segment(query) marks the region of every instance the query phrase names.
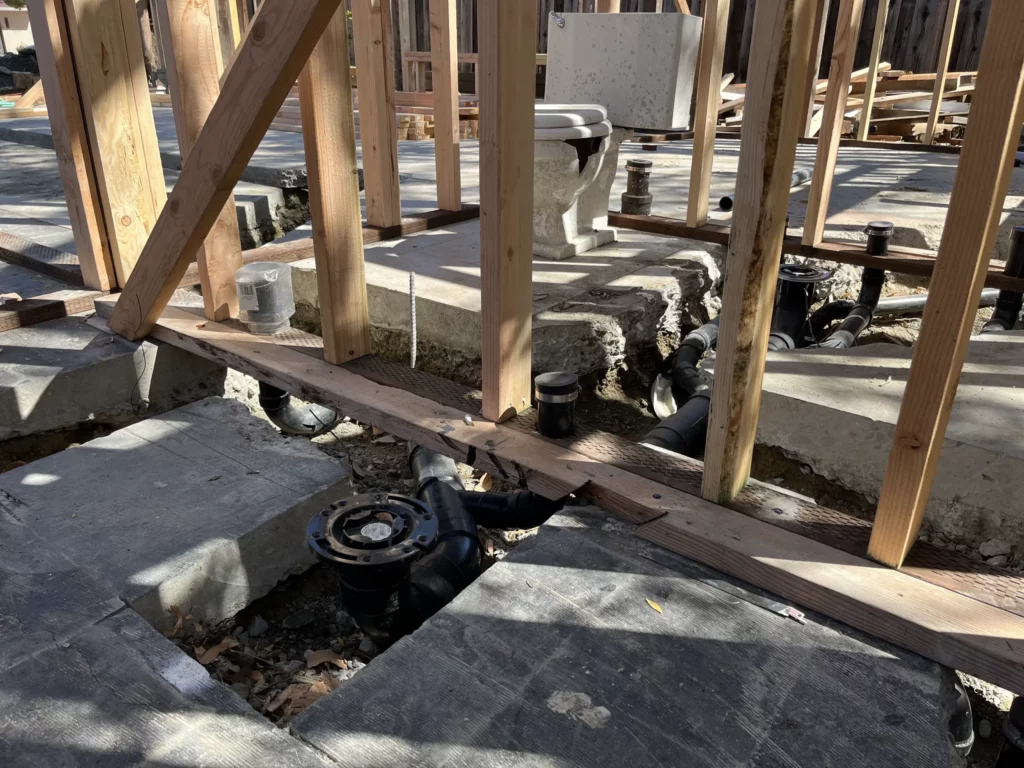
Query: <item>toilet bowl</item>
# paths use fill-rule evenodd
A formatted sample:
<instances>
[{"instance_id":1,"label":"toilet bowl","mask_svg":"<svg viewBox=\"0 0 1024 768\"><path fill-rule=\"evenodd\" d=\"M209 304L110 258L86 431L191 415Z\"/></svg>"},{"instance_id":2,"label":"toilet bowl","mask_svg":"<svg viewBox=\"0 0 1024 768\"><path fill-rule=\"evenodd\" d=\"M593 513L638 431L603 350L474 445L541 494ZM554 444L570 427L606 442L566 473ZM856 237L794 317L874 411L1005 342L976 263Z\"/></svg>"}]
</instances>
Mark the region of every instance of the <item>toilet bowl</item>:
<instances>
[{"instance_id":1,"label":"toilet bowl","mask_svg":"<svg viewBox=\"0 0 1024 768\"><path fill-rule=\"evenodd\" d=\"M568 258L616 240L616 231L607 226L608 201L616 170L619 144L633 132L629 129L615 128L607 119L607 112L602 106L590 104L575 105L539 103L535 105L535 139L534 158L533 251L535 255L557 260Z\"/></svg>"}]
</instances>

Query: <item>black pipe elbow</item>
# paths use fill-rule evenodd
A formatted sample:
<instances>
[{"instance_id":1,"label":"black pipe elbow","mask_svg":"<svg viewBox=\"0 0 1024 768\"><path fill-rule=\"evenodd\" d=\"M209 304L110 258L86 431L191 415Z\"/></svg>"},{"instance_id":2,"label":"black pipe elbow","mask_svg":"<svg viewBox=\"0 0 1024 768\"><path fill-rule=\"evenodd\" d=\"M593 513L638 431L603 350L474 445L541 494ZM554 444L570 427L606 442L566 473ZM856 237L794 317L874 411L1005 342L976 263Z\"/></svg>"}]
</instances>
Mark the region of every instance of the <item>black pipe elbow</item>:
<instances>
[{"instance_id":1,"label":"black pipe elbow","mask_svg":"<svg viewBox=\"0 0 1024 768\"><path fill-rule=\"evenodd\" d=\"M505 530L520 530L538 527L564 507L567 497L556 500L550 500L540 495L527 490L520 490L510 493L460 491L458 495L462 503L477 524L484 527Z\"/></svg>"},{"instance_id":2,"label":"black pipe elbow","mask_svg":"<svg viewBox=\"0 0 1024 768\"><path fill-rule=\"evenodd\" d=\"M845 349L855 346L857 337L870 325L879 300L885 279L885 271L877 268L865 267L862 274L861 289L854 307L840 325L820 346L827 348Z\"/></svg>"},{"instance_id":3,"label":"black pipe elbow","mask_svg":"<svg viewBox=\"0 0 1024 768\"><path fill-rule=\"evenodd\" d=\"M813 312L808 319L808 324L811 335L815 340L819 339L826 329L833 323L845 319L857 304L851 300L836 300L823 305Z\"/></svg>"},{"instance_id":4,"label":"black pipe elbow","mask_svg":"<svg viewBox=\"0 0 1024 768\"><path fill-rule=\"evenodd\" d=\"M700 457L703 453L706 440L710 406L710 389L695 395L685 402L675 413L664 420L647 434L641 442L648 445L695 458Z\"/></svg>"},{"instance_id":5,"label":"black pipe elbow","mask_svg":"<svg viewBox=\"0 0 1024 768\"><path fill-rule=\"evenodd\" d=\"M672 395L677 403L684 402L695 394L708 389L707 385L697 366L705 354L714 348L717 342L719 326L719 317L690 332L682 341L674 356L671 374Z\"/></svg>"},{"instance_id":6,"label":"black pipe elbow","mask_svg":"<svg viewBox=\"0 0 1024 768\"><path fill-rule=\"evenodd\" d=\"M314 437L328 432L338 421L338 414L332 409L313 403L300 407L294 404L289 393L265 382L259 382L259 403L272 423L284 433L290 435Z\"/></svg>"},{"instance_id":7,"label":"black pipe elbow","mask_svg":"<svg viewBox=\"0 0 1024 768\"><path fill-rule=\"evenodd\" d=\"M419 484L419 489L424 488L428 480L437 479L457 490L464 490L464 486L455 461L448 456L426 449L416 444L410 449L409 458L410 469ZM420 498L420 490L415 493Z\"/></svg>"}]
</instances>

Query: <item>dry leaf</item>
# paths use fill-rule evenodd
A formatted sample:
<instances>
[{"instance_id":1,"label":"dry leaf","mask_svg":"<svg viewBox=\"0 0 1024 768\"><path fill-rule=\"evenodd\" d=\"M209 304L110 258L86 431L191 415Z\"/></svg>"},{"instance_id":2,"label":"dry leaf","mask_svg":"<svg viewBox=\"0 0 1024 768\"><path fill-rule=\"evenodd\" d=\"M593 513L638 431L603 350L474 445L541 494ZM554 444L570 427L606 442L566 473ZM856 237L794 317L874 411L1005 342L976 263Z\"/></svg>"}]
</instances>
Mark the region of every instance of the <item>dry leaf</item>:
<instances>
[{"instance_id":1,"label":"dry leaf","mask_svg":"<svg viewBox=\"0 0 1024 768\"><path fill-rule=\"evenodd\" d=\"M477 482L477 491L490 492L493 486L493 481L490 475L485 472Z\"/></svg>"},{"instance_id":2,"label":"dry leaf","mask_svg":"<svg viewBox=\"0 0 1024 768\"><path fill-rule=\"evenodd\" d=\"M175 624L173 628L165 633L165 636L169 638L178 638L182 636L184 632L184 615L178 606L173 605L168 609L175 617Z\"/></svg>"},{"instance_id":3,"label":"dry leaf","mask_svg":"<svg viewBox=\"0 0 1024 768\"><path fill-rule=\"evenodd\" d=\"M204 666L210 664L222 654L226 650L238 645L238 641L231 637L225 637L221 642L207 650L196 649L196 655L197 661Z\"/></svg>"},{"instance_id":4,"label":"dry leaf","mask_svg":"<svg viewBox=\"0 0 1024 768\"><path fill-rule=\"evenodd\" d=\"M663 611L660 605L648 598L645 598L647 604L654 610L660 614L663 614Z\"/></svg>"},{"instance_id":5,"label":"dry leaf","mask_svg":"<svg viewBox=\"0 0 1024 768\"><path fill-rule=\"evenodd\" d=\"M337 653L329 649L315 651L310 651L306 653L306 660L307 668L311 669L322 664L330 663L342 669L348 669L347 661Z\"/></svg>"}]
</instances>

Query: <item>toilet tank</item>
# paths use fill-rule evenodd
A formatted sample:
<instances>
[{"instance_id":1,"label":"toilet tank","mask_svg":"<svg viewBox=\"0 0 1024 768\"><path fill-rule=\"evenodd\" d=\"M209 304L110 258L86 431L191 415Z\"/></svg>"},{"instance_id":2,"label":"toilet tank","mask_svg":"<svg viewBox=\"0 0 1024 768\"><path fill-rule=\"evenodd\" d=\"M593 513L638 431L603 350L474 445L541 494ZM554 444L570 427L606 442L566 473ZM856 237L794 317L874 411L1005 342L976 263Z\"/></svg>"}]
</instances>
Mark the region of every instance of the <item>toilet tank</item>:
<instances>
[{"instance_id":1,"label":"toilet tank","mask_svg":"<svg viewBox=\"0 0 1024 768\"><path fill-rule=\"evenodd\" d=\"M553 13L548 16L548 58L546 72L545 101L563 103L596 103L607 107L609 120L616 126L647 129L685 129L689 127L692 94L703 20L694 15L674 13Z\"/></svg>"}]
</instances>

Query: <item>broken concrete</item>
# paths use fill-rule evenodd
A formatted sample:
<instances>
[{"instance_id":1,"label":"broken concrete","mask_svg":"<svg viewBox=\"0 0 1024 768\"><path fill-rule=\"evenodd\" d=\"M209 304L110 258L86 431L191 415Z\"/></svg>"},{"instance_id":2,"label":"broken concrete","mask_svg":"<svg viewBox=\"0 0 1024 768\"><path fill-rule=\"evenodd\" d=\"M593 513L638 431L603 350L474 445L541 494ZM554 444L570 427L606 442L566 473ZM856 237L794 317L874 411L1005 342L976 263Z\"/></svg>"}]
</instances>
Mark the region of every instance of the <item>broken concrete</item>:
<instances>
[{"instance_id":1,"label":"broken concrete","mask_svg":"<svg viewBox=\"0 0 1024 768\"><path fill-rule=\"evenodd\" d=\"M315 449L307 440L282 436L268 422L254 418L240 402L218 398L208 398L0 475L0 500L8 512L33 530L45 531L47 546L65 553L156 627L168 627L173 621L168 609L174 605L200 619L219 620L231 616L289 574L302 571L314 561L305 544L305 529L313 515L334 500L350 494L348 467Z\"/></svg>"}]
</instances>

